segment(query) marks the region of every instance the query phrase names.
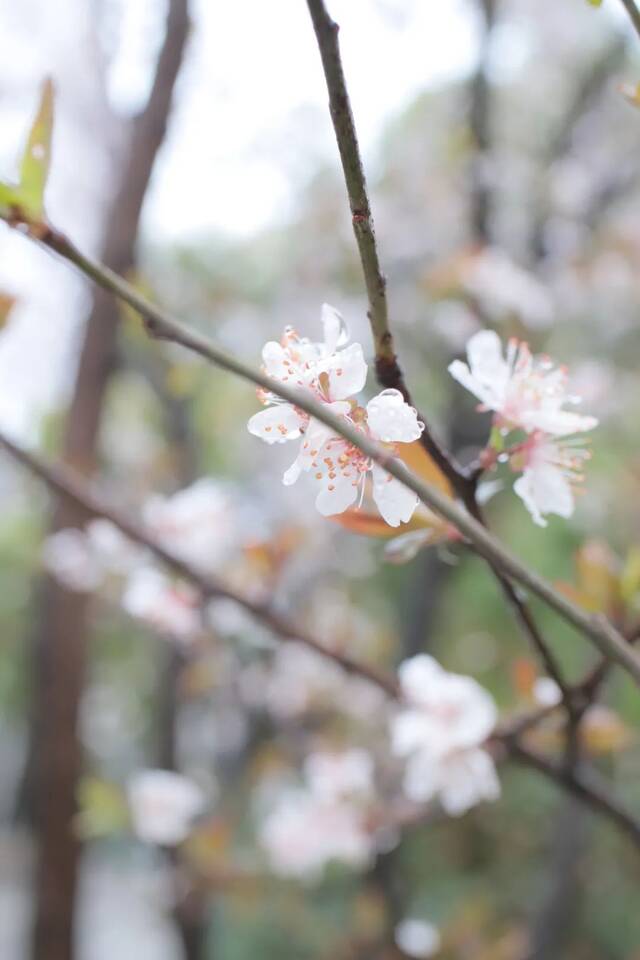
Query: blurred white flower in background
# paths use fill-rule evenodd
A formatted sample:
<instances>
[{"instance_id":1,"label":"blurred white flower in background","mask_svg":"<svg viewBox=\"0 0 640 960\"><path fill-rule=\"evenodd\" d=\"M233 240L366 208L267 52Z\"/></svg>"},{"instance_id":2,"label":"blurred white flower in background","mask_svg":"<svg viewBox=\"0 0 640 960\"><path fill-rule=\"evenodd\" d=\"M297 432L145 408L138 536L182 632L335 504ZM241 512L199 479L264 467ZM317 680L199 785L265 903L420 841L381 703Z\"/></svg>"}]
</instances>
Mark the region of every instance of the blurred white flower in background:
<instances>
[{"instance_id":1,"label":"blurred white flower in background","mask_svg":"<svg viewBox=\"0 0 640 960\"><path fill-rule=\"evenodd\" d=\"M184 560L204 571L212 570L228 550L233 539L234 527L232 504L229 496L222 486L210 478L202 478L169 497L153 495L143 508L143 519L152 536L160 543Z\"/></svg>"},{"instance_id":2,"label":"blurred white flower in background","mask_svg":"<svg viewBox=\"0 0 640 960\"><path fill-rule=\"evenodd\" d=\"M198 592L186 584L174 581L152 567L145 567L134 572L128 580L121 599L123 609L132 616L147 623L159 631L167 634L179 641L188 642L195 637L202 628L201 600Z\"/></svg>"},{"instance_id":3,"label":"blurred white flower in background","mask_svg":"<svg viewBox=\"0 0 640 960\"><path fill-rule=\"evenodd\" d=\"M404 662L399 669L400 687L408 708L400 710L391 720L392 752L406 759L404 789L409 799L421 803L438 796L445 812L453 816L460 815L482 800L492 800L499 796L500 789L492 758L482 747L497 722L497 710L491 695L471 678L446 672L431 656L421 654Z\"/></svg>"},{"instance_id":4,"label":"blurred white flower in background","mask_svg":"<svg viewBox=\"0 0 640 960\"><path fill-rule=\"evenodd\" d=\"M173 846L179 844L187 837L194 819L204 808L204 794L195 782L177 773L164 770L147 769L139 772L129 780L127 791L133 827L137 836L145 842L166 846Z\"/></svg>"},{"instance_id":5,"label":"blurred white flower in background","mask_svg":"<svg viewBox=\"0 0 640 960\"><path fill-rule=\"evenodd\" d=\"M397 924L395 931L395 940L397 945L402 952L410 957L417 958L426 958L434 956L441 948L441 937L437 927L427 921L416 918L406 918Z\"/></svg>"},{"instance_id":6,"label":"blurred white flower in background","mask_svg":"<svg viewBox=\"0 0 640 960\"><path fill-rule=\"evenodd\" d=\"M277 795L259 826L259 838L272 870L280 875L312 880L317 879L330 861L337 860L353 868L364 868L370 861L375 849L376 841L366 824L365 807L373 788L373 761L366 751L354 749L342 752L316 752L307 757L304 769L305 785L295 787L288 785Z\"/></svg>"},{"instance_id":7,"label":"blurred white flower in background","mask_svg":"<svg viewBox=\"0 0 640 960\"><path fill-rule=\"evenodd\" d=\"M62 584L69 589L79 592L90 592L98 588L103 581L104 571L83 531L69 528L58 531L44 540L41 556L44 566Z\"/></svg>"}]
</instances>

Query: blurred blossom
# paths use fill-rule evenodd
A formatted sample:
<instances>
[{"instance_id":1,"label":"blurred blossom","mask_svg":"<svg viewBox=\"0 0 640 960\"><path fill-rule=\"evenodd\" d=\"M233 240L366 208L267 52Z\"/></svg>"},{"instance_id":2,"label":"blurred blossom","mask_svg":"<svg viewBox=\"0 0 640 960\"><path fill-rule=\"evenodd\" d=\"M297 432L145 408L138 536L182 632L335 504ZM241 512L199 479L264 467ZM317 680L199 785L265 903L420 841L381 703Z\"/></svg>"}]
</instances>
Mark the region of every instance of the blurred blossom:
<instances>
[{"instance_id":1,"label":"blurred blossom","mask_svg":"<svg viewBox=\"0 0 640 960\"><path fill-rule=\"evenodd\" d=\"M453 300L445 300L434 304L430 321L430 327L446 344L452 351L457 352L463 349L465 345L472 335L477 332L479 325L477 317L469 307L461 301Z\"/></svg>"},{"instance_id":2,"label":"blurred blossom","mask_svg":"<svg viewBox=\"0 0 640 960\"><path fill-rule=\"evenodd\" d=\"M499 796L500 788L492 759L482 746L497 722L497 711L491 695L471 678L448 673L430 656L422 654L402 663L399 672L400 687L409 707L399 711L391 720L392 749L396 755L407 758L404 785L405 792L414 801L423 802L437 796L446 812L453 816L460 815L482 800L493 800Z\"/></svg>"},{"instance_id":3,"label":"blurred blossom","mask_svg":"<svg viewBox=\"0 0 640 960\"><path fill-rule=\"evenodd\" d=\"M145 567L138 570L129 578L122 596L122 608L132 616L149 624L154 628L182 642L190 642L202 629L201 602L198 592L186 584L173 581L154 568Z\"/></svg>"},{"instance_id":4,"label":"blurred blossom","mask_svg":"<svg viewBox=\"0 0 640 960\"><path fill-rule=\"evenodd\" d=\"M90 592L99 587L103 580L104 571L82 530L64 529L48 537L42 546L42 559L45 566L53 576L69 589L80 592Z\"/></svg>"},{"instance_id":5,"label":"blurred blossom","mask_svg":"<svg viewBox=\"0 0 640 960\"><path fill-rule=\"evenodd\" d=\"M180 843L187 837L193 820L202 811L204 804L204 795L195 782L175 772L149 769L141 771L131 778L128 784L128 797L134 831L140 839L146 842L166 846L172 846Z\"/></svg>"},{"instance_id":6,"label":"blurred blossom","mask_svg":"<svg viewBox=\"0 0 640 960\"><path fill-rule=\"evenodd\" d=\"M354 795L367 795L373 788L373 761L369 753L363 750L352 749L339 753L312 753L306 758L304 767L306 779L309 784L312 793L321 799L331 801Z\"/></svg>"},{"instance_id":7,"label":"blurred blossom","mask_svg":"<svg viewBox=\"0 0 640 960\"><path fill-rule=\"evenodd\" d=\"M306 760L304 769L305 787L286 787L275 800L259 828L260 841L275 872L285 876L294 876L304 879L316 879L330 860L338 860L354 868L364 867L370 860L374 850L374 838L366 826L363 805L371 795L373 763L367 752L353 749L344 752L311 754Z\"/></svg>"},{"instance_id":8,"label":"blurred blossom","mask_svg":"<svg viewBox=\"0 0 640 960\"><path fill-rule=\"evenodd\" d=\"M562 694L560 689L555 681L548 677L538 677L534 682L532 689L533 700L542 707L551 707L560 703L562 699Z\"/></svg>"},{"instance_id":9,"label":"blurred blossom","mask_svg":"<svg viewBox=\"0 0 640 960\"><path fill-rule=\"evenodd\" d=\"M534 329L548 327L553 321L554 313L553 304L545 287L531 274L516 264L504 251L497 248L489 247L464 262L461 277L463 287L479 301L482 310L499 320L507 320L515 316L521 318L526 325Z\"/></svg>"},{"instance_id":10,"label":"blurred blossom","mask_svg":"<svg viewBox=\"0 0 640 960\"><path fill-rule=\"evenodd\" d=\"M273 871L283 876L312 880L317 879L330 861L336 860L356 869L366 867L372 856L372 841L359 810L343 802L322 801L306 790L290 788L283 793L275 807L265 818L259 827L259 837Z\"/></svg>"},{"instance_id":11,"label":"blurred blossom","mask_svg":"<svg viewBox=\"0 0 640 960\"><path fill-rule=\"evenodd\" d=\"M222 559L229 548L234 534L232 505L228 496L218 483L208 478L204 478L169 497L155 495L144 505L143 518L152 535L163 545L183 559L204 571L211 570Z\"/></svg>"},{"instance_id":12,"label":"blurred blossom","mask_svg":"<svg viewBox=\"0 0 640 960\"><path fill-rule=\"evenodd\" d=\"M441 945L441 938L437 927L427 921L416 918L406 918L397 925L395 931L395 940L397 945L402 952L410 957L417 958L426 958L434 956L439 950Z\"/></svg>"}]
</instances>

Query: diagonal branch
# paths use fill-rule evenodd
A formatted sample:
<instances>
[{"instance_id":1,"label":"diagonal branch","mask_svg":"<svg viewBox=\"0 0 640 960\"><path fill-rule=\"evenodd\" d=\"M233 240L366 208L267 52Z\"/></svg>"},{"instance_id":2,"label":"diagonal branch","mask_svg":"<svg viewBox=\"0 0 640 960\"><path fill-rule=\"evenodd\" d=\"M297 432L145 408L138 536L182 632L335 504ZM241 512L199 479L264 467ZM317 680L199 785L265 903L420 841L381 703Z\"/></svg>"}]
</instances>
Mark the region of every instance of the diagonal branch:
<instances>
[{"instance_id":1,"label":"diagonal branch","mask_svg":"<svg viewBox=\"0 0 640 960\"><path fill-rule=\"evenodd\" d=\"M86 513L108 520L133 541L145 547L164 564L198 588L206 599L225 598L233 601L246 610L281 640L300 642L337 664L352 675L360 677L373 684L393 700L400 700L400 690L395 680L379 672L374 668L328 648L318 640L266 606L243 596L210 575L205 575L155 541L143 528L100 499L82 478L64 466L50 464L0 433L0 444L15 459L46 483L48 487L58 495L81 505ZM522 745L520 737L553 712L553 708L546 707L533 711L497 728L488 740L494 743L502 743L510 755L548 777L578 796L588 805L612 821L632 838L636 844L640 844L640 825L610 797L603 786L594 780L545 758Z\"/></svg>"},{"instance_id":2,"label":"diagonal branch","mask_svg":"<svg viewBox=\"0 0 640 960\"><path fill-rule=\"evenodd\" d=\"M565 764L551 760L531 748L523 746L518 740L512 740L508 746L511 756L518 762L535 770L571 793L594 811L608 818L633 841L634 845L640 847L640 822L621 806L617 802L608 792L605 785L592 773L578 772Z\"/></svg>"},{"instance_id":3,"label":"diagonal branch","mask_svg":"<svg viewBox=\"0 0 640 960\"><path fill-rule=\"evenodd\" d=\"M389 322L386 280L381 268L366 180L341 58L338 37L339 27L328 14L323 0L307 0L308 5L321 57L329 98L330 111L343 170L352 218L352 222L360 257L369 303L368 315L374 342L376 375L382 387L399 389L407 402L412 402L397 358ZM426 424L421 440L425 449L456 490L462 487L469 488L471 482L462 468L441 445Z\"/></svg>"},{"instance_id":4,"label":"diagonal branch","mask_svg":"<svg viewBox=\"0 0 640 960\"><path fill-rule=\"evenodd\" d=\"M635 0L621 0L622 4L625 8L639 37L640 35L640 10L636 5Z\"/></svg>"},{"instance_id":5,"label":"diagonal branch","mask_svg":"<svg viewBox=\"0 0 640 960\"><path fill-rule=\"evenodd\" d=\"M175 343L201 356L210 362L288 401L347 440L409 489L427 506L455 526L472 544L477 553L496 566L506 575L534 594L594 643L599 650L627 670L640 686L640 660L630 648L625 639L604 616L589 613L562 594L547 580L526 566L465 509L434 486L411 473L404 464L345 419L336 415L308 394L270 377L222 350L214 342L195 332L148 301L129 284L112 271L82 254L64 235L41 223L31 223L21 209L13 208L11 224L73 264L100 286L112 292L140 314L150 335Z\"/></svg>"},{"instance_id":6,"label":"diagonal branch","mask_svg":"<svg viewBox=\"0 0 640 960\"><path fill-rule=\"evenodd\" d=\"M234 590L212 575L206 575L157 542L144 528L101 500L79 476L64 466L51 464L16 443L0 432L0 444L15 459L46 483L57 495L81 505L88 515L108 520L131 540L143 546L168 567L198 588L205 599L228 599L240 606L278 637L290 641L297 641L336 663L346 671L372 682L390 696L396 698L399 694L395 680L380 673L376 669L329 648L320 641L265 604L253 600Z\"/></svg>"}]
</instances>

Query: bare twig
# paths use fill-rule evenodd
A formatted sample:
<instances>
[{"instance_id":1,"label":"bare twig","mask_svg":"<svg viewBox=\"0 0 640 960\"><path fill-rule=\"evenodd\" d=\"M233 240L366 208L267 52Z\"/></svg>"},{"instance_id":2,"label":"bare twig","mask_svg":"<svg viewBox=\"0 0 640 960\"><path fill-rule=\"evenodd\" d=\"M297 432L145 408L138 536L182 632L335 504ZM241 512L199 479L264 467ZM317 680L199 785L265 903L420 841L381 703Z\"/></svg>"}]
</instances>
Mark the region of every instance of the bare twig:
<instances>
[{"instance_id":1,"label":"bare twig","mask_svg":"<svg viewBox=\"0 0 640 960\"><path fill-rule=\"evenodd\" d=\"M635 0L621 0L622 4L625 8L639 37L640 35L640 10L636 5Z\"/></svg>"},{"instance_id":2,"label":"bare twig","mask_svg":"<svg viewBox=\"0 0 640 960\"><path fill-rule=\"evenodd\" d=\"M264 604L253 600L232 589L211 575L206 575L157 542L144 528L98 497L80 477L64 466L49 464L42 458L23 448L0 432L0 444L18 461L41 479L59 495L82 505L88 515L107 519L133 541L147 548L157 559L198 588L205 599L229 599L244 609L280 639L299 642L332 661L351 674L359 676L373 683L391 697L398 697L398 688L395 680L382 674L374 668L359 662L340 652L332 650L310 634Z\"/></svg>"},{"instance_id":3,"label":"bare twig","mask_svg":"<svg viewBox=\"0 0 640 960\"><path fill-rule=\"evenodd\" d=\"M371 682L392 699L400 699L400 691L396 681L373 668L327 647L318 640L266 606L243 596L209 575L205 575L155 541L144 529L96 496L85 482L66 467L46 463L42 458L26 450L0 433L0 443L14 458L42 480L57 494L81 504L88 514L108 520L133 541L145 547L164 564L198 588L206 599L223 598L230 599L246 610L280 639L302 643L324 657L336 663L347 672ZM547 707L531 712L497 728L489 739L492 743L501 743L514 758L533 767L577 795L589 805L612 820L640 845L640 824L618 806L601 785L577 774L565 765L558 765L523 746L519 738L554 710Z\"/></svg>"},{"instance_id":4,"label":"bare twig","mask_svg":"<svg viewBox=\"0 0 640 960\"><path fill-rule=\"evenodd\" d=\"M366 180L340 53L338 37L339 27L328 14L323 0L307 0L320 53L329 96L330 111L342 165L354 231L358 247L369 303L368 315L374 342L376 375L379 383L384 387L399 389L407 402L412 400L396 355L389 322L386 280L381 268ZM471 483L464 470L443 447L426 424L421 441L426 450L456 490Z\"/></svg>"},{"instance_id":5,"label":"bare twig","mask_svg":"<svg viewBox=\"0 0 640 960\"><path fill-rule=\"evenodd\" d=\"M343 417L337 416L309 394L274 379L221 350L214 342L193 331L148 301L129 284L112 271L85 256L63 235L46 225L31 223L21 210L14 208L10 225L19 228L76 266L99 285L115 294L141 315L150 335L175 343L201 356L210 362L290 402L347 440L416 494L423 503L446 519L466 537L478 553L496 566L506 575L534 594L592 641L600 651L626 669L640 686L640 660L605 616L589 613L562 594L548 581L527 567L462 507L434 486L411 473L402 462L392 456Z\"/></svg>"},{"instance_id":6,"label":"bare twig","mask_svg":"<svg viewBox=\"0 0 640 960\"><path fill-rule=\"evenodd\" d=\"M577 772L569 768L564 764L549 759L531 748L523 746L519 741L513 739L508 746L511 756L520 763L537 771L547 778L566 789L593 810L613 822L633 841L634 845L640 847L640 822L621 806L611 797L606 788L594 774L583 771Z\"/></svg>"}]
</instances>

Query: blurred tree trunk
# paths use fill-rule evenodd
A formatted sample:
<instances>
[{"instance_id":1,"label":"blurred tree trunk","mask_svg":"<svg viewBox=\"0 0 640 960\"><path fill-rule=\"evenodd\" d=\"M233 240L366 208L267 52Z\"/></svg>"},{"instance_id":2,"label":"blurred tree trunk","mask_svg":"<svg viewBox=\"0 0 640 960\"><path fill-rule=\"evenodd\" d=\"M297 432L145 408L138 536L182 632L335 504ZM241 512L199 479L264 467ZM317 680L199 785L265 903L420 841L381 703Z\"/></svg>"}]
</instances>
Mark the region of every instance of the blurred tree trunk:
<instances>
[{"instance_id":1,"label":"blurred tree trunk","mask_svg":"<svg viewBox=\"0 0 640 960\"><path fill-rule=\"evenodd\" d=\"M50 579L45 586L38 642L34 697L36 714L32 747L35 827L37 847L36 898L32 950L33 960L70 960L73 955L73 931L79 845L73 831L76 787L82 764L82 750L77 734L78 710L84 679L88 624L88 597L64 590ZM121 274L133 268L140 215L158 149L164 140L175 82L181 65L188 32L188 0L170 0L165 36L148 104L132 124L129 143L105 231L101 260ZM114 369L118 314L112 299L100 290L95 290L64 434L63 460L87 476L96 472L99 432L107 385ZM52 529L81 525L86 518L77 507L62 502L55 511Z\"/></svg>"},{"instance_id":2,"label":"blurred tree trunk","mask_svg":"<svg viewBox=\"0 0 640 960\"><path fill-rule=\"evenodd\" d=\"M181 489L197 480L199 468L197 440L193 432L188 401L181 397L174 396L167 387L167 367L159 357L160 365L147 373L163 412L165 438L171 449L176 483ZM182 649L168 642L159 669L158 692L158 767L175 772L178 768L177 737L180 697L180 678L185 659ZM207 896L189 876L181 876L176 854L172 850L169 854L170 863L177 870L174 884L175 900L173 914L182 942L185 960L204 960L207 935ZM206 955L207 960L213 960L210 948Z\"/></svg>"}]
</instances>

